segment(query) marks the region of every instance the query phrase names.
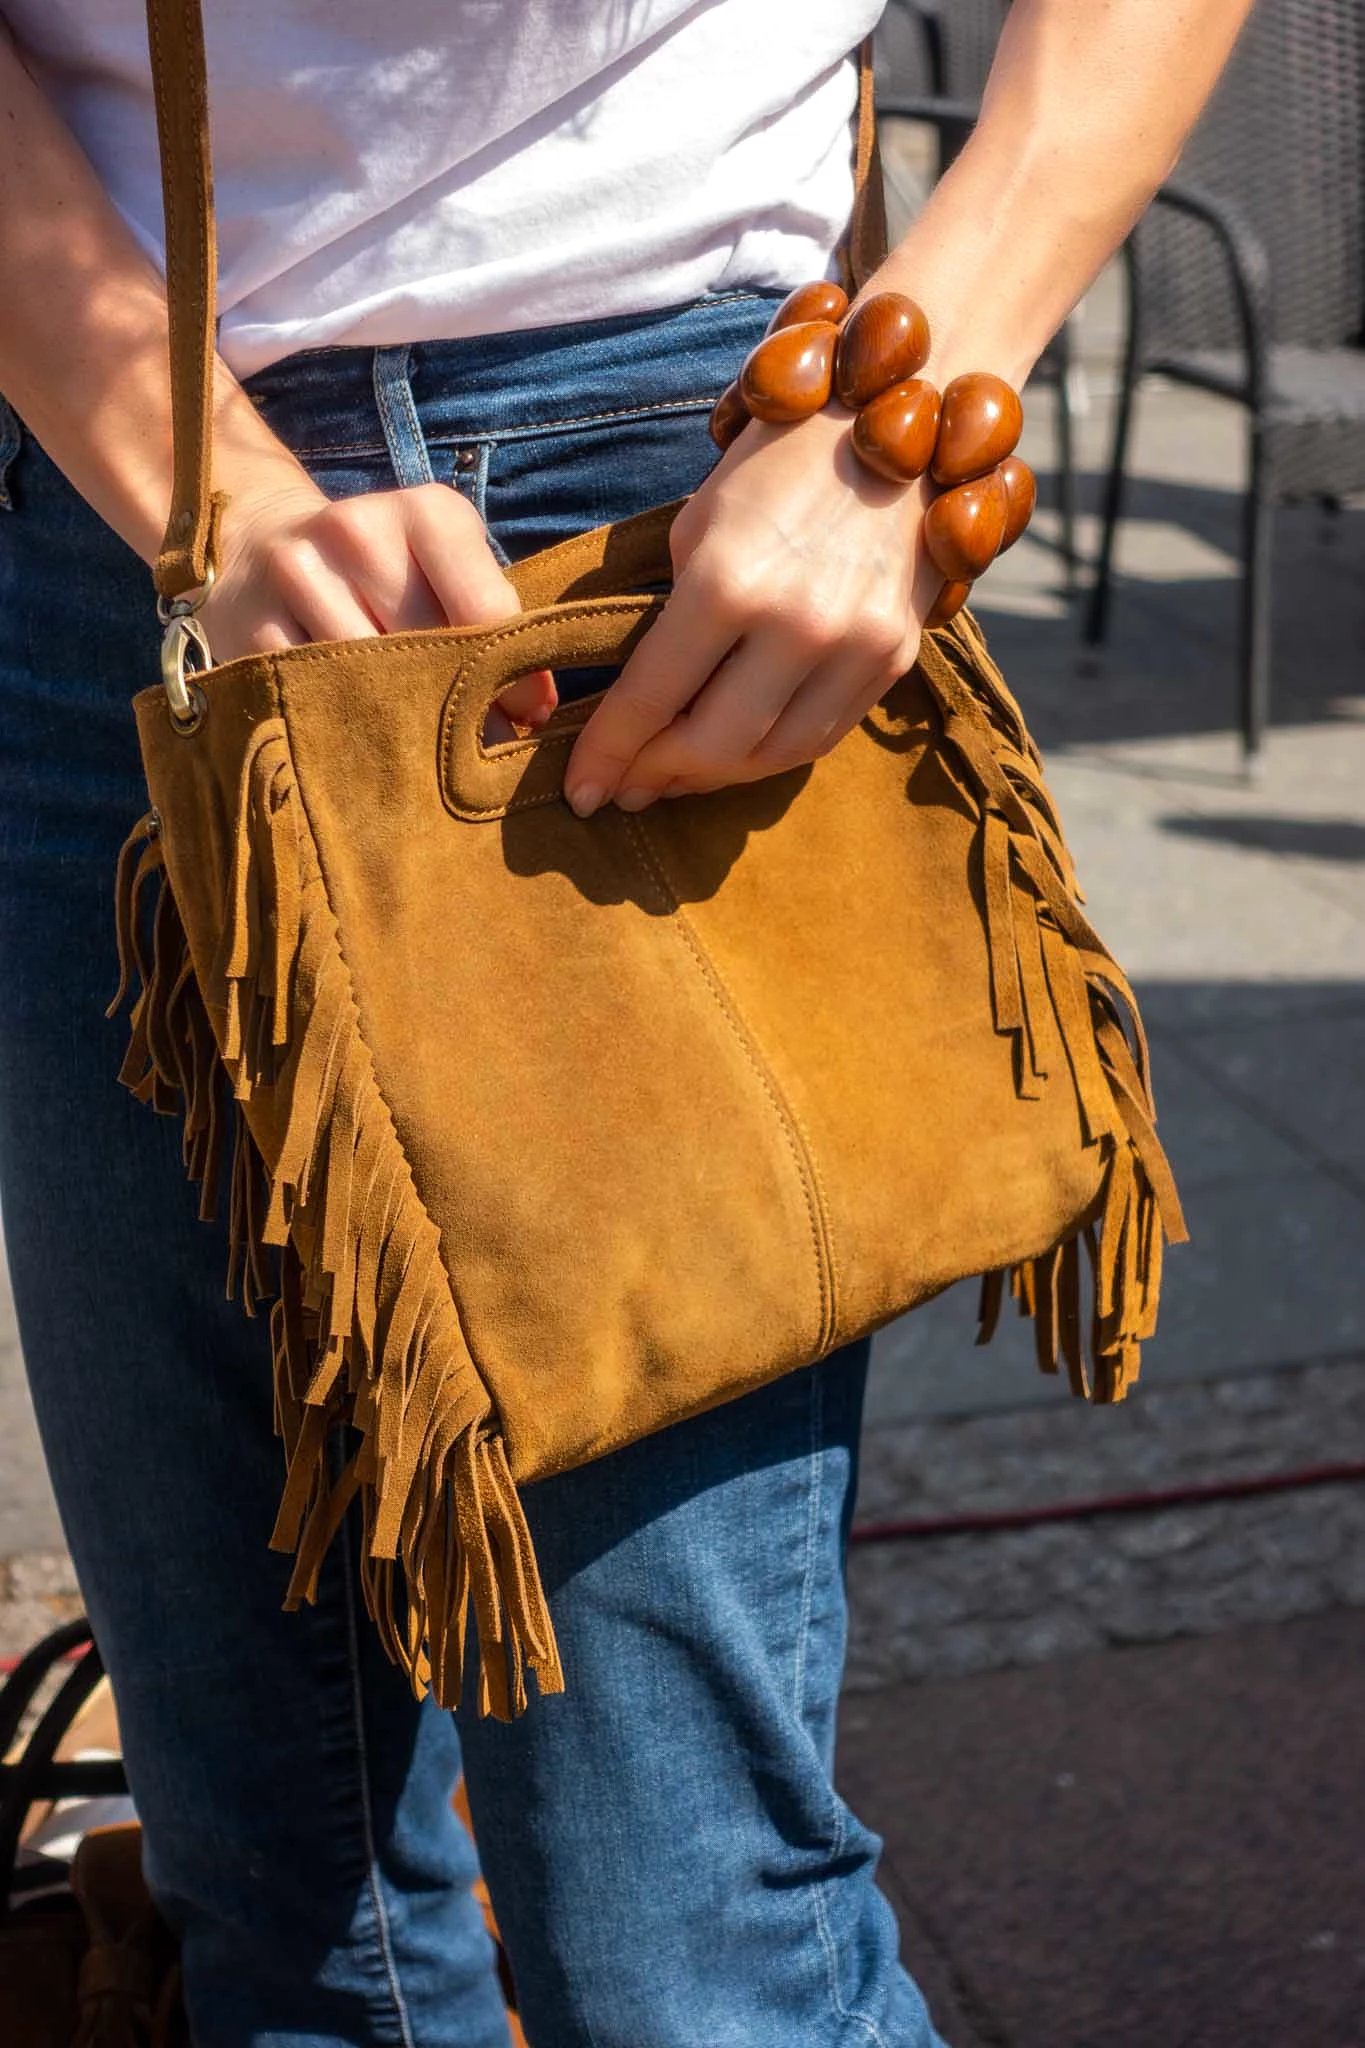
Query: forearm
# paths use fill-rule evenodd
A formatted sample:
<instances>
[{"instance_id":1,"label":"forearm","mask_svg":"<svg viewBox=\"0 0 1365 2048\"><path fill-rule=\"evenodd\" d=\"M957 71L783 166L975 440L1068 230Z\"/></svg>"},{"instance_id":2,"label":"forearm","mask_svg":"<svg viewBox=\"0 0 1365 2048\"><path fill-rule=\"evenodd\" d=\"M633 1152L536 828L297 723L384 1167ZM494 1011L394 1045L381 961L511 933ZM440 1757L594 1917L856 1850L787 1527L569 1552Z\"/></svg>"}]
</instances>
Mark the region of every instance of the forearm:
<instances>
[{"instance_id":1,"label":"forearm","mask_svg":"<svg viewBox=\"0 0 1365 2048\"><path fill-rule=\"evenodd\" d=\"M83 153L27 71L0 24L0 388L64 474L112 527L149 563L158 553L170 499L171 457L166 304L163 281L112 205ZM232 494L239 479L307 482L291 455L265 425L225 366L217 365L215 474L219 486Z\"/></svg>"},{"instance_id":2,"label":"forearm","mask_svg":"<svg viewBox=\"0 0 1365 2048\"><path fill-rule=\"evenodd\" d=\"M880 273L873 288L902 290L926 308L935 341L927 374L937 380L970 369L989 369L1019 384L1066 315L1125 236L1174 162L1250 8L1248 0L1015 0L1007 16L976 130Z\"/></svg>"}]
</instances>

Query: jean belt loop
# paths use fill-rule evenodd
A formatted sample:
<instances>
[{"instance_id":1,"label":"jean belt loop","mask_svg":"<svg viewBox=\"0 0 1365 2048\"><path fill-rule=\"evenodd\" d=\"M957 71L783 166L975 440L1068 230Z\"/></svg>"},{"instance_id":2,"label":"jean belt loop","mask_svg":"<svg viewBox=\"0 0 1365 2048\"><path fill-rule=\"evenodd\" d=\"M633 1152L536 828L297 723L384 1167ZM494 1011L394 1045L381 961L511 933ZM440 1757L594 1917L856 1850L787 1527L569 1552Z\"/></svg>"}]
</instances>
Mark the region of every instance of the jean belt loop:
<instances>
[{"instance_id":1,"label":"jean belt loop","mask_svg":"<svg viewBox=\"0 0 1365 2048\"><path fill-rule=\"evenodd\" d=\"M373 353L373 380L376 404L394 474L399 487L419 486L435 480L413 395L410 372L412 344L377 346Z\"/></svg>"}]
</instances>

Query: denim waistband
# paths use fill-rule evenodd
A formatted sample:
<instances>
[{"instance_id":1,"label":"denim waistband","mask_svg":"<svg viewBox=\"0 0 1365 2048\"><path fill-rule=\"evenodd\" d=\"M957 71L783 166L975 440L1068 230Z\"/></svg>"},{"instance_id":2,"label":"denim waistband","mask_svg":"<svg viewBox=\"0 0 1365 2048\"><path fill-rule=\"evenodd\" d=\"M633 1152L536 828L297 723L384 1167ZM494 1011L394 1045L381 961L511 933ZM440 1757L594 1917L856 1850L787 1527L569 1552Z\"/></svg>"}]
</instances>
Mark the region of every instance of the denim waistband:
<instances>
[{"instance_id":1,"label":"denim waistband","mask_svg":"<svg viewBox=\"0 0 1365 2048\"><path fill-rule=\"evenodd\" d=\"M710 406L753 343L756 302L779 302L783 293L748 290L711 296L685 306L598 321L470 338L379 347L345 347L299 352L250 377L246 387L274 430L302 455L380 455L393 444L392 408L416 405L427 447L476 441L504 441L623 418Z\"/></svg>"}]
</instances>

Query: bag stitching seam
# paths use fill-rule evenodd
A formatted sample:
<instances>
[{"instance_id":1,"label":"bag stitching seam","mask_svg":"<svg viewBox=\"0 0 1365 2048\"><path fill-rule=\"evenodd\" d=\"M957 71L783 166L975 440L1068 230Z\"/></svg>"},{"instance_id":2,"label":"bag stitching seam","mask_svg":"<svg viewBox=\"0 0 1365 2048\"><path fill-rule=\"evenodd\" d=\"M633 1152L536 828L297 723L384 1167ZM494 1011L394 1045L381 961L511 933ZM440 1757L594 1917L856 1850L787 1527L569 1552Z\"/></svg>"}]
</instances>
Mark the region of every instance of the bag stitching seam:
<instances>
[{"instance_id":1,"label":"bag stitching seam","mask_svg":"<svg viewBox=\"0 0 1365 2048\"><path fill-rule=\"evenodd\" d=\"M810 1223L820 1301L820 1354L832 1343L837 1323L837 1275L822 1186L807 1132L762 1055L757 1038L729 988L686 915L639 818L624 813L628 837L633 840L645 866L657 884L667 906L670 920L690 951L700 973L770 1101L795 1162Z\"/></svg>"}]
</instances>

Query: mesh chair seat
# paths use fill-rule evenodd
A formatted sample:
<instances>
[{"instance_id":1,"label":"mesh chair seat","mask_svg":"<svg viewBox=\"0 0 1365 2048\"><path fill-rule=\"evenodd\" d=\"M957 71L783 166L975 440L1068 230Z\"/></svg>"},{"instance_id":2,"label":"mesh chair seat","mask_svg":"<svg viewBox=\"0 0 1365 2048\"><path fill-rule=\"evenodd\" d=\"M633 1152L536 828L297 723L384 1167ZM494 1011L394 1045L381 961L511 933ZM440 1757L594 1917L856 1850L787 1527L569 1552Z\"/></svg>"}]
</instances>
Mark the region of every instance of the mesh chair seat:
<instances>
[{"instance_id":1,"label":"mesh chair seat","mask_svg":"<svg viewBox=\"0 0 1365 2048\"><path fill-rule=\"evenodd\" d=\"M1269 491L1279 501L1322 497L1335 498L1365 491L1365 349L1348 346L1318 349L1291 344L1272 344L1267 353L1266 382L1261 418ZM1247 400L1247 364L1244 352L1228 350L1164 351L1152 368L1169 368L1184 378L1232 398Z\"/></svg>"}]
</instances>

